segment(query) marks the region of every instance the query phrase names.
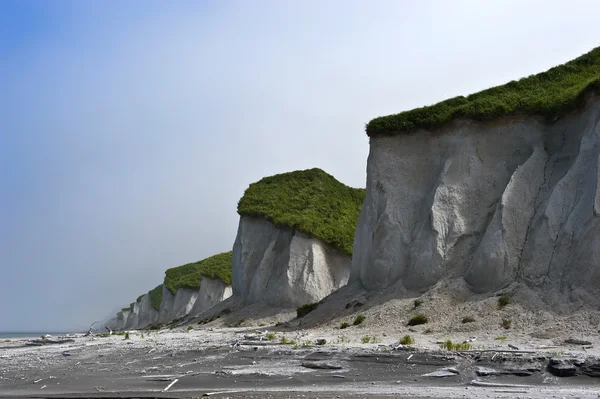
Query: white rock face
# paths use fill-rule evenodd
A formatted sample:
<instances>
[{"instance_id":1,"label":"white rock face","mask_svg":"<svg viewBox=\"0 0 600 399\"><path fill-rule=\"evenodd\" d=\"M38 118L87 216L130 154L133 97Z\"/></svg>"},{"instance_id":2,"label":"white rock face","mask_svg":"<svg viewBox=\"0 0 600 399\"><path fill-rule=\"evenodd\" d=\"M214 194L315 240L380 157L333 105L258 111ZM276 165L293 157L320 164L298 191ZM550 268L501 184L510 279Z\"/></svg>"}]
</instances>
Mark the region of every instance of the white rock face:
<instances>
[{"instance_id":1,"label":"white rock face","mask_svg":"<svg viewBox=\"0 0 600 399\"><path fill-rule=\"evenodd\" d=\"M183 288L178 289L176 295L173 295L163 284L162 295L162 301L160 307L158 321L160 323L166 323L176 318L184 317L193 307L198 295L198 290Z\"/></svg>"},{"instance_id":2,"label":"white rock face","mask_svg":"<svg viewBox=\"0 0 600 399\"><path fill-rule=\"evenodd\" d=\"M232 287L219 279L214 279L203 277L196 301L192 309L189 313L193 315L197 315L203 313L222 301L232 296Z\"/></svg>"},{"instance_id":3,"label":"white rock face","mask_svg":"<svg viewBox=\"0 0 600 399\"><path fill-rule=\"evenodd\" d=\"M295 307L318 301L347 283L350 274L351 260L348 256L302 233L278 228L266 220L241 216L233 251L233 295L246 303L260 302L279 307Z\"/></svg>"},{"instance_id":4,"label":"white rock face","mask_svg":"<svg viewBox=\"0 0 600 399\"><path fill-rule=\"evenodd\" d=\"M460 122L443 132L420 131L414 134L371 139L367 170L367 193L359 219L355 237L351 279L360 281L366 289L376 290L396 284L409 291L423 291L443 278L462 277L475 293L492 292L517 281L539 290L548 302L556 304L580 300L600 303L600 99L589 100L584 110L549 124L530 118L486 124Z\"/></svg>"},{"instance_id":5,"label":"white rock face","mask_svg":"<svg viewBox=\"0 0 600 399\"><path fill-rule=\"evenodd\" d=\"M134 304L134 308L132 312L130 312L125 325L125 329L129 329L144 328L148 326L157 322L159 313L156 309L152 307L150 295L148 293L142 297L141 301Z\"/></svg>"},{"instance_id":6,"label":"white rock face","mask_svg":"<svg viewBox=\"0 0 600 399\"><path fill-rule=\"evenodd\" d=\"M117 316L115 320L115 323L113 328L116 330L124 330L126 326L126 325L130 312L129 310L123 310L120 312L122 315L122 317Z\"/></svg>"},{"instance_id":7,"label":"white rock face","mask_svg":"<svg viewBox=\"0 0 600 399\"><path fill-rule=\"evenodd\" d=\"M226 299L232 295L232 288L220 280L203 277L201 282L201 286L199 290L184 288L180 288L174 296L163 285L163 297L159 311L153 308L151 304L151 299L149 294L144 295L139 303L135 303L132 311L123 312L123 321L118 321L115 317L112 325L117 330L138 329L147 327L152 324L159 323L163 324L190 314L196 315L208 310L218 303Z\"/></svg>"}]
</instances>

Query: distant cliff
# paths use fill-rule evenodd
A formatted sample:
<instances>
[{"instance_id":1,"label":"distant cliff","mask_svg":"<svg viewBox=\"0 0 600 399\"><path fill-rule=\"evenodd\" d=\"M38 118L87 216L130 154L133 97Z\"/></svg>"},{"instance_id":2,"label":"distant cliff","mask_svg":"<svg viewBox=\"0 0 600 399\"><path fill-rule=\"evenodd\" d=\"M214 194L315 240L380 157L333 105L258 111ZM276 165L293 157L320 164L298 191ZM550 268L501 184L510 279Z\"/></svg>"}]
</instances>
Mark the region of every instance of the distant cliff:
<instances>
[{"instance_id":1,"label":"distant cliff","mask_svg":"<svg viewBox=\"0 0 600 399\"><path fill-rule=\"evenodd\" d=\"M165 273L165 278L163 283L147 293L140 296L127 308L122 309L110 322L115 330L132 329L139 329L154 325L159 326L191 314L199 314L232 295L231 276L232 252L226 252L209 257L200 261L169 269Z\"/></svg>"},{"instance_id":2,"label":"distant cliff","mask_svg":"<svg viewBox=\"0 0 600 399\"><path fill-rule=\"evenodd\" d=\"M371 142L367 167L367 193L358 222L355 238L351 279L359 281L367 290L376 291L393 285L410 292L420 292L445 279L462 279L474 293L491 293L515 283L521 283L539 292L546 301L555 305L581 301L600 305L600 146L600 47L583 56L546 72L466 97L459 97L432 106L372 120L366 127Z\"/></svg>"},{"instance_id":3,"label":"distant cliff","mask_svg":"<svg viewBox=\"0 0 600 399\"><path fill-rule=\"evenodd\" d=\"M270 176L250 185L238 203L240 218L237 236L233 248L233 296L246 304L259 302L278 307L296 307L319 300L347 283L351 265L352 242L359 210L364 198L364 190L348 187L320 169L312 169Z\"/></svg>"}]
</instances>

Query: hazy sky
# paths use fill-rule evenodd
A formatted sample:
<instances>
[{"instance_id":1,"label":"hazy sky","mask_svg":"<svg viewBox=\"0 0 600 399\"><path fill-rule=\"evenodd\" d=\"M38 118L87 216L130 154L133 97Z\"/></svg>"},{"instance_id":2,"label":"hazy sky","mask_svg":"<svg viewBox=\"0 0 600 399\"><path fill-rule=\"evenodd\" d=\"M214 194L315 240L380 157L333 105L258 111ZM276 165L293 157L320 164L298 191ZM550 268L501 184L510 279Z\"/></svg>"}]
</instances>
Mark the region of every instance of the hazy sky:
<instances>
[{"instance_id":1,"label":"hazy sky","mask_svg":"<svg viewBox=\"0 0 600 399\"><path fill-rule=\"evenodd\" d=\"M572 59L600 44L600 1L446 1L302 0L256 1L75 1L1 0L0 11L0 330L80 330L160 283L165 269L231 249L237 229L236 205L247 185L267 175L318 166L348 185L364 187L368 145L363 126L374 117L429 104L535 73Z\"/></svg>"}]
</instances>

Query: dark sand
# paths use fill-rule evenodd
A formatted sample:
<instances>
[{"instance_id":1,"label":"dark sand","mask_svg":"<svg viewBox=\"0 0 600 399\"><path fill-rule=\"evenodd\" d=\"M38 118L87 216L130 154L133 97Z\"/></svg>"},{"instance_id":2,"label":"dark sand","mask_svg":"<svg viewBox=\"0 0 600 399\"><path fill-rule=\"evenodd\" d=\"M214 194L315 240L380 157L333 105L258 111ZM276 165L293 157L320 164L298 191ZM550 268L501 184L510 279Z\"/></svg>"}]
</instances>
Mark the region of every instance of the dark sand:
<instances>
[{"instance_id":1,"label":"dark sand","mask_svg":"<svg viewBox=\"0 0 600 399\"><path fill-rule=\"evenodd\" d=\"M207 395L218 398L337 398L424 397L444 398L485 397L559 398L563 397L600 398L600 379L583 376L564 378L555 377L542 368L544 362L535 358L539 355L500 356L486 353L477 359L471 356L440 352L392 351L386 346L353 347L342 345L329 345L298 349L282 345L256 345L232 346L227 343L233 333L217 335L213 341L207 332L170 332L140 339L139 335L128 340L117 337L91 339L80 337L73 344L26 347L17 340L0 342L0 397L56 398L60 397L89 398L191 398ZM475 374L477 367L500 369L533 369L528 376L503 375L482 377ZM459 373L446 377L426 377L422 375L451 366ZM498 386L478 387L470 384L474 380L498 384ZM306 368L303 364L335 368Z\"/></svg>"}]
</instances>

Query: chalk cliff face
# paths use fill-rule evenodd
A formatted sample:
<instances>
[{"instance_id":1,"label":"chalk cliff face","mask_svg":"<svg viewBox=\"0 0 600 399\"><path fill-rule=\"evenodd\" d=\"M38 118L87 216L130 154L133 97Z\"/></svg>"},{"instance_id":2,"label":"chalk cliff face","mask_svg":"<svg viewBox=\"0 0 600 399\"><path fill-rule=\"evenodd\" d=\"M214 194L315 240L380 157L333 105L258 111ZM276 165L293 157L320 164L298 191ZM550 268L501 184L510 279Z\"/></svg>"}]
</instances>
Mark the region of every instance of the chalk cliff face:
<instances>
[{"instance_id":1,"label":"chalk cliff face","mask_svg":"<svg viewBox=\"0 0 600 399\"><path fill-rule=\"evenodd\" d=\"M115 330L138 329L144 328L154 324L165 324L175 319L190 315L197 315L209 309L218 303L226 299L232 295L232 288L221 280L206 277L202 277L199 289L179 288L175 296L163 286L162 289L162 301L158 311L152 306L150 294L145 294L140 301L135 303L131 311L121 311L122 315L112 319L109 323Z\"/></svg>"},{"instance_id":2,"label":"chalk cliff face","mask_svg":"<svg viewBox=\"0 0 600 399\"><path fill-rule=\"evenodd\" d=\"M197 298L189 314L193 315L197 315L211 308L222 301L232 296L232 286L225 284L222 280L203 277Z\"/></svg>"},{"instance_id":3,"label":"chalk cliff face","mask_svg":"<svg viewBox=\"0 0 600 399\"><path fill-rule=\"evenodd\" d=\"M158 318L158 323L166 323L172 320L186 316L189 314L198 314L210 308L230 296L232 292L231 286L229 286L220 280L203 277L200 285L200 289L179 288L175 296L167 289L163 285L163 297Z\"/></svg>"},{"instance_id":4,"label":"chalk cliff face","mask_svg":"<svg viewBox=\"0 0 600 399\"><path fill-rule=\"evenodd\" d=\"M260 218L245 216L241 216L237 235L233 249L233 295L246 303L261 302L276 307L295 307L318 301L347 283L350 272L351 258L346 255L303 233L277 227L270 222Z\"/></svg>"},{"instance_id":5,"label":"chalk cliff face","mask_svg":"<svg viewBox=\"0 0 600 399\"><path fill-rule=\"evenodd\" d=\"M114 326L113 329L117 330L121 330L125 329L125 328L130 311L128 310L123 310L118 313L114 322Z\"/></svg>"},{"instance_id":6,"label":"chalk cliff face","mask_svg":"<svg viewBox=\"0 0 600 399\"><path fill-rule=\"evenodd\" d=\"M134 315L128 328L144 328L157 322L159 312L153 307L152 307L150 295L146 294L142 297L141 301L135 304L133 312ZM128 325L130 319L132 319L131 315L128 319Z\"/></svg>"},{"instance_id":7,"label":"chalk cliff face","mask_svg":"<svg viewBox=\"0 0 600 399\"><path fill-rule=\"evenodd\" d=\"M421 130L411 134L371 138L367 170L367 193L359 218L354 244L351 279L360 281L366 289L376 290L396 284L409 291L423 291L445 277L463 278L474 293L493 292L515 282L521 282L540 291L549 303L583 300L593 303L600 303L600 100L596 97L588 100L584 109L549 123L530 117L505 119L492 123L457 122L436 132Z\"/></svg>"}]
</instances>

